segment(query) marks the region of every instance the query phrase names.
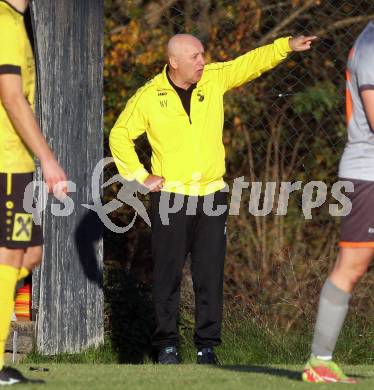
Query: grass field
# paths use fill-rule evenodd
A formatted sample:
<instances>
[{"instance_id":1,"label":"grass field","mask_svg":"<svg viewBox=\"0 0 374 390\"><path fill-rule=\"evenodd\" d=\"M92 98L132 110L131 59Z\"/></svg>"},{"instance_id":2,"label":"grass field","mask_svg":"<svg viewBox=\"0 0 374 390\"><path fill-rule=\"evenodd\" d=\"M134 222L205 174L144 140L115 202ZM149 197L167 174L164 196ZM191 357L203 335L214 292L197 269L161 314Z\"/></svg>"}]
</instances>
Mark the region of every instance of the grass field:
<instances>
[{"instance_id":1,"label":"grass field","mask_svg":"<svg viewBox=\"0 0 374 390\"><path fill-rule=\"evenodd\" d=\"M20 389L87 389L101 389L110 390L115 389L144 390L217 389L238 390L263 389L286 390L303 388L324 389L344 385L323 385L307 384L300 381L302 366L310 354L311 330L301 333L291 332L283 333L265 326L261 326L252 318L245 321L226 320L223 334L224 344L215 350L222 365L218 367L203 367L195 365L196 351L192 344L192 330L183 331L180 351L184 365L165 367L153 364L150 355L144 352L137 360L146 364L126 364L135 361L130 358L140 349L139 344L133 344L137 337L126 338L122 352L109 337L105 344L97 348L91 348L79 354L61 354L54 356L42 356L35 352L28 355L19 366L26 376L43 379L48 383L44 386L36 385L16 386ZM335 358L348 374L359 377L360 384L354 388L366 390L374 390L374 327L370 325L363 327L348 321L338 342ZM49 368L48 372L29 372L30 367Z\"/></svg>"},{"instance_id":2,"label":"grass field","mask_svg":"<svg viewBox=\"0 0 374 390\"><path fill-rule=\"evenodd\" d=\"M348 385L307 384L300 381L300 372L301 366L277 365L268 366L258 365L223 365L217 368L213 367L205 367L189 364L177 366L169 366L163 367L151 364L141 365L124 365L50 364L39 366L43 368L48 368L49 372L29 372L30 365L23 364L17 367L26 375L33 378L45 379L46 385L19 385L16 389L70 389L74 390L87 389L103 389L107 390L118 389L140 390L153 389L157 390L202 389L225 389L230 390L267 389L288 390L292 388L299 389L305 388L322 389L329 389ZM346 372L357 377L361 383L354 388L365 390L372 390L374 386L374 366L345 366Z\"/></svg>"}]
</instances>

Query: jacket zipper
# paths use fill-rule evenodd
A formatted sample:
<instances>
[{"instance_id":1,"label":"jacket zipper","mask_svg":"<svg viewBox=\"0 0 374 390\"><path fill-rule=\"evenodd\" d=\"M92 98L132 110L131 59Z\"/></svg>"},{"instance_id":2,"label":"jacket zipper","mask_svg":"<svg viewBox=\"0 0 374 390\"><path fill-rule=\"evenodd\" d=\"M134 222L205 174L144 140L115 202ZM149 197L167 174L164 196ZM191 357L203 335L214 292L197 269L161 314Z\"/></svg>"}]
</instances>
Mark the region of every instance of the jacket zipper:
<instances>
[{"instance_id":1,"label":"jacket zipper","mask_svg":"<svg viewBox=\"0 0 374 390\"><path fill-rule=\"evenodd\" d=\"M192 123L191 116L187 114L187 113L184 108L182 101L179 95L175 90L174 88L172 89L171 89L177 96L179 100L181 105L184 112L188 118L190 125L192 125ZM191 95L191 101L192 103L192 93ZM191 104L190 105L190 113L191 111Z\"/></svg>"}]
</instances>

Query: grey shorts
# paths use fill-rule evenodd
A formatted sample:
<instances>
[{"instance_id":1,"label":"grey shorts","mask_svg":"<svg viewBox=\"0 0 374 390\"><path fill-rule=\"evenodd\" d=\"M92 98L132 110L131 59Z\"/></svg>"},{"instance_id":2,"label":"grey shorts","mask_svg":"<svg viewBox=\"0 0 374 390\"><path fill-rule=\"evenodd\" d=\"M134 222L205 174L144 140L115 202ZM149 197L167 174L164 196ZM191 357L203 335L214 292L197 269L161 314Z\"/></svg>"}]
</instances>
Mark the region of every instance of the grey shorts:
<instances>
[{"instance_id":1,"label":"grey shorts","mask_svg":"<svg viewBox=\"0 0 374 390\"><path fill-rule=\"evenodd\" d=\"M352 204L352 209L348 216L342 217L341 229L341 233L339 247L374 247L374 181L367 181L352 179L340 179L343 180L352 182L354 186L354 192L350 193L346 195L350 200Z\"/></svg>"}]
</instances>

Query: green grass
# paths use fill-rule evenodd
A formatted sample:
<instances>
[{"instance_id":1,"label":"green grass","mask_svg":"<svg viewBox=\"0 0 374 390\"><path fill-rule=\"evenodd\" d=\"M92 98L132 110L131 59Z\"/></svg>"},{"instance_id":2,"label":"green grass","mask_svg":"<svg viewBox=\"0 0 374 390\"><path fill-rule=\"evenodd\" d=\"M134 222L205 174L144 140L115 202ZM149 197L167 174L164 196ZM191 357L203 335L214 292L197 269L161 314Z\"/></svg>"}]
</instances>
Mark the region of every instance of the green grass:
<instances>
[{"instance_id":1,"label":"green grass","mask_svg":"<svg viewBox=\"0 0 374 390\"><path fill-rule=\"evenodd\" d=\"M286 333L275 330L265 325L261 326L252 319L245 321L226 320L223 332L223 344L217 348L217 353L221 362L226 365L257 364L303 364L309 356L312 333L311 329L301 333L292 332ZM374 350L372 346L374 342L374 326L360 327L357 323L347 322L339 339L335 355L335 359L340 363L349 364L374 364ZM23 362L32 364L49 363L110 364L123 363L135 363L131 359L131 350L136 349L136 345L124 346L126 354L120 352L111 342L109 337L104 345L98 348L91 348L81 354L61 354L54 356L42 356L37 353L30 353ZM191 342L192 338L192 332L191 327L182 327L181 336L182 344L180 350L184 363L195 363L196 351ZM136 363L151 363L152 359L149 354L145 353L141 360Z\"/></svg>"},{"instance_id":2,"label":"green grass","mask_svg":"<svg viewBox=\"0 0 374 390\"><path fill-rule=\"evenodd\" d=\"M299 378L302 366L310 354L310 346L312 335L312 328L303 331L285 333L249 317L244 321L231 317L225 320L223 332L223 345L215 349L222 364L219 368L196 366L196 351L191 343L193 321L185 316L181 325L181 355L184 363L180 366L164 367L153 364L149 355L145 352L141 360L144 364L131 365L118 363L128 363L137 346L135 337L125 334L127 344L122 344L126 351L120 351L108 336L104 345L98 348L91 348L80 354L62 354L48 357L35 353L29 354L20 366L25 375L46 380L47 384L42 387L35 385L21 386L17 388L59 389L102 389L109 390L116 389L145 390L216 389L235 390L264 389L289 390L294 388L329 389L337 385L313 385L302 383ZM344 368L347 373L359 377L360 384L357 388L365 390L374 389L374 351L372 347L374 339L373 326L361 326L354 322L348 321L340 337L335 356L336 361ZM48 367L50 372L29 372L29 366ZM144 347L145 341L140 340L139 345Z\"/></svg>"},{"instance_id":3,"label":"green grass","mask_svg":"<svg viewBox=\"0 0 374 390\"><path fill-rule=\"evenodd\" d=\"M18 367L29 377L46 380L46 386L34 385L19 385L16 389L72 389L77 390L82 389L103 389L107 390L118 389L145 390L158 389L166 390L195 389L230 390L267 389L288 390L295 388L328 389L345 386L346 385L325 385L308 384L300 382L300 374L301 366L289 365L226 365L216 368L185 364L178 366L138 365L93 365L49 364L41 366L49 368L49 372L28 372L29 365L22 364ZM357 377L360 381L359 390L365 390L374 389L374 371L373 366L344 366L346 372Z\"/></svg>"}]
</instances>

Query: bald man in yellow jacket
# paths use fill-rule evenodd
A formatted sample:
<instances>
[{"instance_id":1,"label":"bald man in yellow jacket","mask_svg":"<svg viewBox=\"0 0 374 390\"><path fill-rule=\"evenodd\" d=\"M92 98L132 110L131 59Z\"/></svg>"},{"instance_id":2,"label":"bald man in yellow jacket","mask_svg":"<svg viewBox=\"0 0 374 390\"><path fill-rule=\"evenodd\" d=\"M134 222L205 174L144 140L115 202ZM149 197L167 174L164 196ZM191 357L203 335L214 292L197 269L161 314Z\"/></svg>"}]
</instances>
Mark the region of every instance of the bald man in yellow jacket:
<instances>
[{"instance_id":1,"label":"bald man in yellow jacket","mask_svg":"<svg viewBox=\"0 0 374 390\"><path fill-rule=\"evenodd\" d=\"M225 170L225 153L222 137L224 118L223 96L228 91L254 79L279 64L293 51L309 50L315 37L289 37L277 39L273 43L253 50L231 61L205 65L203 45L196 37L186 34L178 34L171 38L167 46L168 63L160 73L138 90L127 104L110 133L110 148L120 174L127 180L136 180L151 191L152 253L154 263L153 284L153 294L156 317L156 328L153 340L154 346L159 348L159 364L179 364L177 322L182 271L187 255L191 254L192 272L196 304L196 318L194 340L197 351L197 364L215 364L217 360L213 348L221 343L221 331L223 296L223 270L226 246L227 194L223 177ZM144 133L147 135L152 151L152 173L148 172L140 162L135 149L134 140ZM169 204L177 205L167 219L163 218L162 197Z\"/></svg>"}]
</instances>

